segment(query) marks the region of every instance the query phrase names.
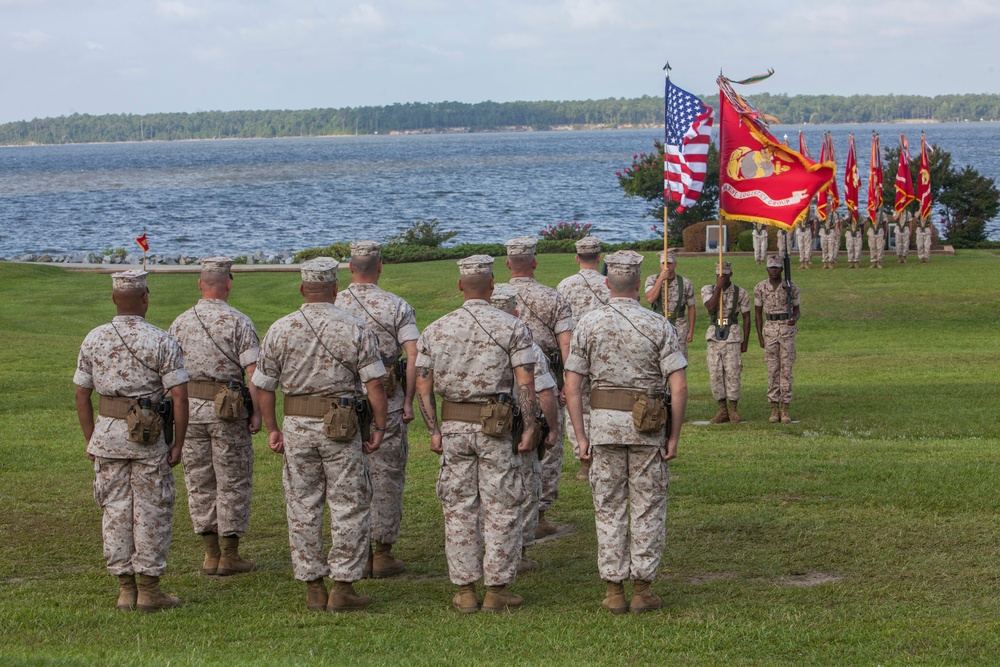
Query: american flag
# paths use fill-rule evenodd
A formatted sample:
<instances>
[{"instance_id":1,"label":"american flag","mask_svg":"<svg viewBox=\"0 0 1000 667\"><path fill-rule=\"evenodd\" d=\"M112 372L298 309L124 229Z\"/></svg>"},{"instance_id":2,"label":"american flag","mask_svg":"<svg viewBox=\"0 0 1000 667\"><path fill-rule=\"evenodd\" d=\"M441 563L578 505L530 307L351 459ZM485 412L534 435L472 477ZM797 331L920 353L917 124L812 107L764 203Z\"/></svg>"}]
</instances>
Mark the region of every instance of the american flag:
<instances>
[{"instance_id":1,"label":"american flag","mask_svg":"<svg viewBox=\"0 0 1000 667\"><path fill-rule=\"evenodd\" d=\"M707 168L707 155L710 142L714 111L695 96L676 86L667 77L665 93L664 193L665 200L680 202L676 212L682 212L697 201L702 189Z\"/></svg>"}]
</instances>

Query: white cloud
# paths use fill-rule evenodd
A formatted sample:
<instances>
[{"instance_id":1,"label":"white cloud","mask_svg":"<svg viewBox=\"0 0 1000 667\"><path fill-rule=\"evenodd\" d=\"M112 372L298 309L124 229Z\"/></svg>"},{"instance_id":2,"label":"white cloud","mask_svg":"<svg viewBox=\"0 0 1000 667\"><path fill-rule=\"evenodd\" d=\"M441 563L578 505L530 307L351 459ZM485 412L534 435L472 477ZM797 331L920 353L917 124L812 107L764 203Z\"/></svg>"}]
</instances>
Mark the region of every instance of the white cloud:
<instances>
[{"instance_id":1,"label":"white cloud","mask_svg":"<svg viewBox=\"0 0 1000 667\"><path fill-rule=\"evenodd\" d=\"M229 54L226 50L218 47L212 47L210 48L196 48L193 52L195 59L204 63L214 63L223 61L227 59Z\"/></svg>"},{"instance_id":2,"label":"white cloud","mask_svg":"<svg viewBox=\"0 0 1000 667\"><path fill-rule=\"evenodd\" d=\"M32 51L41 49L54 40L52 36L37 29L34 29L23 32L11 33L11 45L15 50L22 51Z\"/></svg>"},{"instance_id":3,"label":"white cloud","mask_svg":"<svg viewBox=\"0 0 1000 667\"><path fill-rule=\"evenodd\" d=\"M353 8L347 15L340 20L340 23L350 27L369 30L380 30L384 27L386 22L384 17L381 12L370 4L359 4Z\"/></svg>"},{"instance_id":4,"label":"white cloud","mask_svg":"<svg viewBox=\"0 0 1000 667\"><path fill-rule=\"evenodd\" d=\"M563 7L564 11L568 13L571 27L578 28L592 28L605 27L620 22L621 17L628 11L620 7L618 2L610 0L564 0Z\"/></svg>"},{"instance_id":5,"label":"white cloud","mask_svg":"<svg viewBox=\"0 0 1000 667\"><path fill-rule=\"evenodd\" d=\"M94 52L100 52L105 50L104 46L96 42L88 41L84 44L87 51Z\"/></svg>"},{"instance_id":6,"label":"white cloud","mask_svg":"<svg viewBox=\"0 0 1000 667\"><path fill-rule=\"evenodd\" d=\"M185 4L176 0L160 0L156 5L156 13L161 17L168 20L182 22L196 20L206 16L205 11Z\"/></svg>"}]
</instances>

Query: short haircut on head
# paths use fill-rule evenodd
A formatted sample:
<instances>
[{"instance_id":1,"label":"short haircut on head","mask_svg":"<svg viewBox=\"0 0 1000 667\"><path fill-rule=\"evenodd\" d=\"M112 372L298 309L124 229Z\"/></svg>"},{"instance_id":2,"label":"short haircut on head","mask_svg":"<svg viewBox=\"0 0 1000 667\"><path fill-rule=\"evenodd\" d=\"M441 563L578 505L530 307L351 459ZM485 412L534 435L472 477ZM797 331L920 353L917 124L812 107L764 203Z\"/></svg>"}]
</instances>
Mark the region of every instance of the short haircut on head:
<instances>
[{"instance_id":1,"label":"short haircut on head","mask_svg":"<svg viewBox=\"0 0 1000 667\"><path fill-rule=\"evenodd\" d=\"M378 265L381 260L380 254L369 254L360 256L352 257L350 261L350 265L356 273L367 276L376 272Z\"/></svg>"},{"instance_id":2,"label":"short haircut on head","mask_svg":"<svg viewBox=\"0 0 1000 667\"><path fill-rule=\"evenodd\" d=\"M479 273L481 274L465 275L460 277L463 287L463 291L468 292L474 292L478 293L488 290L493 279L492 273Z\"/></svg>"},{"instance_id":3,"label":"short haircut on head","mask_svg":"<svg viewBox=\"0 0 1000 667\"><path fill-rule=\"evenodd\" d=\"M618 274L609 274L608 279L609 288L612 292L623 293L634 291L639 279L639 273L635 272L634 273Z\"/></svg>"},{"instance_id":4,"label":"short haircut on head","mask_svg":"<svg viewBox=\"0 0 1000 667\"><path fill-rule=\"evenodd\" d=\"M212 288L221 288L226 286L227 281L231 279L231 274L215 271L211 272L203 272L200 276L203 285Z\"/></svg>"},{"instance_id":5,"label":"short haircut on head","mask_svg":"<svg viewBox=\"0 0 1000 667\"><path fill-rule=\"evenodd\" d=\"M321 295L331 293L338 284L335 282L321 282L303 281L301 284L304 293L315 295Z\"/></svg>"},{"instance_id":6,"label":"short haircut on head","mask_svg":"<svg viewBox=\"0 0 1000 667\"><path fill-rule=\"evenodd\" d=\"M511 269L515 271L524 271L531 270L536 256L532 254L523 254L521 255L511 255L507 257L507 261Z\"/></svg>"},{"instance_id":7,"label":"short haircut on head","mask_svg":"<svg viewBox=\"0 0 1000 667\"><path fill-rule=\"evenodd\" d=\"M592 253L578 253L578 256L581 262L590 263L596 262L600 257L601 253L599 251Z\"/></svg>"}]
</instances>

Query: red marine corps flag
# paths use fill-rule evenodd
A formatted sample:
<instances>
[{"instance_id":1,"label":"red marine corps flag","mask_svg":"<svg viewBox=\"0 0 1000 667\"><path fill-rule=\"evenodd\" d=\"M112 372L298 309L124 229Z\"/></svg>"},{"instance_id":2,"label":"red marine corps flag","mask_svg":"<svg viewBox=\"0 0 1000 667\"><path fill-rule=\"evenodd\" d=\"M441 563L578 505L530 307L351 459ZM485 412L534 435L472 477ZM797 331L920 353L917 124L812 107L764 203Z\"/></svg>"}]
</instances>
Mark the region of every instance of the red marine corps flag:
<instances>
[{"instance_id":1,"label":"red marine corps flag","mask_svg":"<svg viewBox=\"0 0 1000 667\"><path fill-rule=\"evenodd\" d=\"M142 235L134 239L141 248L142 248L144 252L149 252L149 246L145 230Z\"/></svg>"},{"instance_id":2,"label":"red marine corps flag","mask_svg":"<svg viewBox=\"0 0 1000 667\"><path fill-rule=\"evenodd\" d=\"M919 215L920 219L925 220L929 218L931 214L932 205L931 180L930 168L926 145L925 135L922 132L921 139L921 156L919 170L916 197L919 202Z\"/></svg>"},{"instance_id":3,"label":"red marine corps flag","mask_svg":"<svg viewBox=\"0 0 1000 667\"><path fill-rule=\"evenodd\" d=\"M833 180L835 165L831 162L818 163L780 143L768 130L764 116L732 89L732 81L720 75L718 82L720 91L720 218L767 224L790 231L806 217L811 200L819 192L827 189Z\"/></svg>"},{"instance_id":4,"label":"red marine corps flag","mask_svg":"<svg viewBox=\"0 0 1000 667\"><path fill-rule=\"evenodd\" d=\"M858 222L859 216L859 200L860 178L857 163L854 139L853 135L850 135L848 152L845 173L845 202L849 212L850 220L852 227Z\"/></svg>"},{"instance_id":5,"label":"red marine corps flag","mask_svg":"<svg viewBox=\"0 0 1000 667\"><path fill-rule=\"evenodd\" d=\"M835 211L839 208L840 202L839 194L835 175L830 186L827 190L820 192L817 198L817 209L820 219L825 221L830 213ZM825 133L820 158L820 163L831 162L834 164L834 172L836 172L836 162L832 137L830 133Z\"/></svg>"},{"instance_id":6,"label":"red marine corps flag","mask_svg":"<svg viewBox=\"0 0 1000 667\"><path fill-rule=\"evenodd\" d=\"M880 145L880 140L877 134L873 131L872 136L872 142L867 197L867 211L872 224L874 225L878 211L882 208L883 202L883 172L882 159Z\"/></svg>"},{"instance_id":7,"label":"red marine corps flag","mask_svg":"<svg viewBox=\"0 0 1000 667\"><path fill-rule=\"evenodd\" d=\"M894 211L899 214L915 199L914 194L909 163L910 159L908 143L904 135L900 134L900 149L899 162L895 182L895 190Z\"/></svg>"}]
</instances>

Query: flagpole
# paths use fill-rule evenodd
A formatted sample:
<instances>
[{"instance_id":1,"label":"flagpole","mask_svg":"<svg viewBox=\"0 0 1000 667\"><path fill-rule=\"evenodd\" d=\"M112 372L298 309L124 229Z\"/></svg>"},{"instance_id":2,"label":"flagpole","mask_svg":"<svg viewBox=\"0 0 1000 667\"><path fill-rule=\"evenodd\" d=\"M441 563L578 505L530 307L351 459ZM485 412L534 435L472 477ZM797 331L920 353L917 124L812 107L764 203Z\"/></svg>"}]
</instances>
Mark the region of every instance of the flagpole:
<instances>
[{"instance_id":1,"label":"flagpole","mask_svg":"<svg viewBox=\"0 0 1000 667\"><path fill-rule=\"evenodd\" d=\"M668 198L664 187L663 235L663 267L666 267L668 260L668 226L669 222L668 207L669 198ZM662 284L662 309L664 317L668 317L668 311L669 301L668 296L669 282L665 279ZM669 73L671 69L668 61L663 68L666 79L669 83ZM664 160L664 173L666 168L666 135L665 137L663 158ZM678 306L684 295L678 294ZM667 130L665 125L665 136ZM666 124L666 113L665 115L665 122Z\"/></svg>"}]
</instances>

